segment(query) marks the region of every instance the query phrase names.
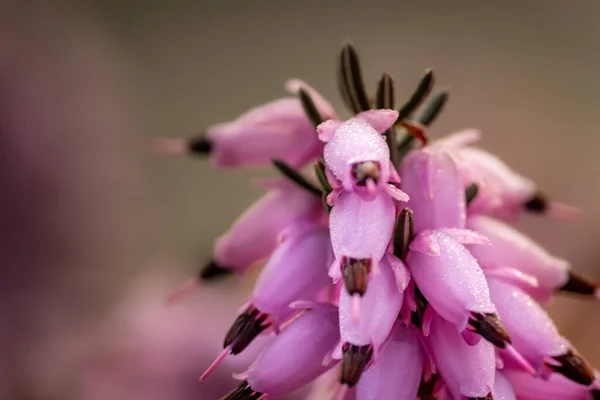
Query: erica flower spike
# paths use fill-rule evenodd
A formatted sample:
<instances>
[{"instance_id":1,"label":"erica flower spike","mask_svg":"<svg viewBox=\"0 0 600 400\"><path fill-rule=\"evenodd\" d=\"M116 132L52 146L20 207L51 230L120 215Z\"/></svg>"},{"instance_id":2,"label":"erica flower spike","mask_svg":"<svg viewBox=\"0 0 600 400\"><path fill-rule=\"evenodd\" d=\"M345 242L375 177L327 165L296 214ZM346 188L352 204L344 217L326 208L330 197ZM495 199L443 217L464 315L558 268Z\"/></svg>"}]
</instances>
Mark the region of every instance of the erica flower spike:
<instances>
[{"instance_id":1,"label":"erica flower spike","mask_svg":"<svg viewBox=\"0 0 600 400\"><path fill-rule=\"evenodd\" d=\"M224 357L244 351L258 335L269 334L272 339L248 370L235 376L242 381L223 399L242 400L278 398L320 379L310 392L310 399L353 398L360 400L501 400L600 399L596 371L557 329L540 304L559 291L598 297L598 284L573 272L568 262L554 256L504 221L514 221L524 210L568 218L576 215L576 210L546 199L533 182L509 168L497 156L472 146L481 134L469 129L434 141L428 139L428 129L449 100L446 89L431 94L436 76L428 68L414 90L397 110L393 78L383 72L373 95L367 94L356 49L348 42L339 54L338 83L341 95L352 116L346 121L338 120L329 103L299 79L286 82L287 89L297 97L282 99L252 109L234 121L209 128L206 135L191 141L160 141L160 150L207 154L217 167L274 165L284 176L262 184L269 191L245 212L216 243L212 259L199 274L202 281L234 271L239 276L254 266L265 263L250 297L224 337L223 351L200 379L205 379ZM309 165L316 167L310 175L297 169Z\"/></svg>"}]
</instances>

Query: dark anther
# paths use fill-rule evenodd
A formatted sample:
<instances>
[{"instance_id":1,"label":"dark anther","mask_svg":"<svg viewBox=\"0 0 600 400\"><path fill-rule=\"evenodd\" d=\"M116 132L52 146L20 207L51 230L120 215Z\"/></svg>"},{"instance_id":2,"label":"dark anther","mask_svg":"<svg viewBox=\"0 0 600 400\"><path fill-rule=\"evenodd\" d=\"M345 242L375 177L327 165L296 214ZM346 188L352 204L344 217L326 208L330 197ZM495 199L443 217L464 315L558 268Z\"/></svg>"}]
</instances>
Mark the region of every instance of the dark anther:
<instances>
[{"instance_id":1,"label":"dark anther","mask_svg":"<svg viewBox=\"0 0 600 400\"><path fill-rule=\"evenodd\" d=\"M199 276L200 280L205 281L211 281L233 274L233 270L222 266L213 261L208 262L199 272Z\"/></svg>"},{"instance_id":2,"label":"dark anther","mask_svg":"<svg viewBox=\"0 0 600 400\"><path fill-rule=\"evenodd\" d=\"M201 136L189 140L188 145L189 152L192 154L203 155L209 154L212 149L212 143L208 139L203 136Z\"/></svg>"},{"instance_id":3,"label":"dark anther","mask_svg":"<svg viewBox=\"0 0 600 400\"><path fill-rule=\"evenodd\" d=\"M350 295L359 294L361 297L366 292L368 280L368 275L371 269L371 259L368 258L364 259L356 259L343 256L341 268L344 285L347 291Z\"/></svg>"},{"instance_id":4,"label":"dark anther","mask_svg":"<svg viewBox=\"0 0 600 400\"><path fill-rule=\"evenodd\" d=\"M427 69L424 75L421 79L417 87L407 102L399 110L399 115L397 120L397 124L402 121L411 115L414 111L422 102L429 94L434 84L435 80L434 74L431 69Z\"/></svg>"},{"instance_id":5,"label":"dark anther","mask_svg":"<svg viewBox=\"0 0 600 400\"><path fill-rule=\"evenodd\" d=\"M373 352L373 348L371 345L359 346L348 343L343 343L342 350L343 357L342 357L340 382L352 388L359 380L365 367L371 359Z\"/></svg>"},{"instance_id":6,"label":"dark anther","mask_svg":"<svg viewBox=\"0 0 600 400\"><path fill-rule=\"evenodd\" d=\"M544 213L547 209L548 204L548 200L546 196L541 192L537 192L533 197L524 204L525 210L535 213Z\"/></svg>"},{"instance_id":7,"label":"dark anther","mask_svg":"<svg viewBox=\"0 0 600 400\"><path fill-rule=\"evenodd\" d=\"M376 98L376 109L394 109L394 84L391 76L386 72L379 81ZM393 126L384 133L390 152L390 160L396 168L399 164L397 145L396 131Z\"/></svg>"},{"instance_id":8,"label":"dark anther","mask_svg":"<svg viewBox=\"0 0 600 400\"><path fill-rule=\"evenodd\" d=\"M298 94L304 110L309 120L315 128L324 121L323 117L322 117L317 108L313 100L309 94L305 89L300 89Z\"/></svg>"},{"instance_id":9,"label":"dark anther","mask_svg":"<svg viewBox=\"0 0 600 400\"><path fill-rule=\"evenodd\" d=\"M366 161L352 164L352 175L356 182L357 186L365 186L368 179L372 179L376 184L378 182L381 174L381 167L378 162L370 161Z\"/></svg>"},{"instance_id":10,"label":"dark anther","mask_svg":"<svg viewBox=\"0 0 600 400\"><path fill-rule=\"evenodd\" d=\"M581 276L571 271L569 271L568 281L564 285L558 289L560 291L576 293L586 295L596 295L598 287L598 283L591 280L587 278Z\"/></svg>"},{"instance_id":11,"label":"dark anther","mask_svg":"<svg viewBox=\"0 0 600 400\"><path fill-rule=\"evenodd\" d=\"M435 399L433 394L436 388L436 384L439 378L439 374L435 374L430 377L430 379L426 381L424 376L422 376L421 381L418 392L418 398L424 400L431 400Z\"/></svg>"},{"instance_id":12,"label":"dark anther","mask_svg":"<svg viewBox=\"0 0 600 400\"><path fill-rule=\"evenodd\" d=\"M465 193L465 197L467 207L473 200L474 200L477 195L478 191L478 186L476 183L472 183L466 188Z\"/></svg>"},{"instance_id":13,"label":"dark anther","mask_svg":"<svg viewBox=\"0 0 600 400\"><path fill-rule=\"evenodd\" d=\"M370 106L362 78L358 55L353 45L349 43L344 45L340 54L340 58L338 78L338 83L342 98L350 110L356 113L370 109Z\"/></svg>"},{"instance_id":14,"label":"dark anther","mask_svg":"<svg viewBox=\"0 0 600 400\"><path fill-rule=\"evenodd\" d=\"M285 162L279 159L275 159L271 161L275 168L279 170L284 176L303 188L317 196L321 196L322 194L321 190L315 186L310 182L296 170L289 165Z\"/></svg>"},{"instance_id":15,"label":"dark anther","mask_svg":"<svg viewBox=\"0 0 600 400\"><path fill-rule=\"evenodd\" d=\"M473 329L476 332L489 342L500 348L504 348L507 343L512 343L509 334L497 315L492 313L477 313L473 312L469 320L469 324Z\"/></svg>"},{"instance_id":16,"label":"dark anther","mask_svg":"<svg viewBox=\"0 0 600 400\"><path fill-rule=\"evenodd\" d=\"M491 392L484 397L469 397L466 399L471 400L493 400L493 397Z\"/></svg>"},{"instance_id":17,"label":"dark anther","mask_svg":"<svg viewBox=\"0 0 600 400\"><path fill-rule=\"evenodd\" d=\"M600 400L600 390L596 389L592 389L591 391L592 397L593 400Z\"/></svg>"},{"instance_id":18,"label":"dark anther","mask_svg":"<svg viewBox=\"0 0 600 400\"><path fill-rule=\"evenodd\" d=\"M415 120L423 125L428 126L432 124L435 119L436 119L443 109L449 97L449 93L446 89L435 94L424 104L424 108L420 115Z\"/></svg>"},{"instance_id":19,"label":"dark anther","mask_svg":"<svg viewBox=\"0 0 600 400\"><path fill-rule=\"evenodd\" d=\"M414 325L420 329L422 328L422 324L424 316L425 310L429 303L420 290L417 286L415 286L414 295L415 300L416 304L416 311L411 313L411 321Z\"/></svg>"},{"instance_id":20,"label":"dark anther","mask_svg":"<svg viewBox=\"0 0 600 400\"><path fill-rule=\"evenodd\" d=\"M553 359L561 365L556 366L550 363L546 363L550 368L566 377L567 378L577 383L588 386L594 381L594 372L591 367L585 359L573 349L571 349L562 355L553 357Z\"/></svg>"},{"instance_id":21,"label":"dark anther","mask_svg":"<svg viewBox=\"0 0 600 400\"><path fill-rule=\"evenodd\" d=\"M255 391L251 388L246 380L243 380L236 389L221 398L221 400L258 400L263 394Z\"/></svg>"},{"instance_id":22,"label":"dark anther","mask_svg":"<svg viewBox=\"0 0 600 400\"><path fill-rule=\"evenodd\" d=\"M225 337L223 347L226 348L231 346L231 350L230 353L235 355L241 352L265 329L271 325L271 321L268 321L269 315L262 313L251 304L243 313L239 315L230 328Z\"/></svg>"},{"instance_id":23,"label":"dark anther","mask_svg":"<svg viewBox=\"0 0 600 400\"><path fill-rule=\"evenodd\" d=\"M405 261L409 246L410 243L414 237L413 212L410 208L404 208L399 214L396 220L393 245L394 253L397 257L403 261Z\"/></svg>"}]
</instances>

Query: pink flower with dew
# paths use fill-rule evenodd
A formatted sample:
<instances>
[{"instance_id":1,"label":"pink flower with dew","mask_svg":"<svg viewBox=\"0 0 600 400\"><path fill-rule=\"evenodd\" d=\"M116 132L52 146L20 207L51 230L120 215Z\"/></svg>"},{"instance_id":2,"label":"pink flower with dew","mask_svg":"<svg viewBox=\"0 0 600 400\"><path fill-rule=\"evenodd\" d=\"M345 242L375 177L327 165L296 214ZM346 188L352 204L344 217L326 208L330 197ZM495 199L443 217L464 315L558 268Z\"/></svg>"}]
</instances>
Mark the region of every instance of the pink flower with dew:
<instances>
[{"instance_id":1,"label":"pink flower with dew","mask_svg":"<svg viewBox=\"0 0 600 400\"><path fill-rule=\"evenodd\" d=\"M506 369L502 372L510 382L519 400L594 400L600 398L600 392L596 389L581 385L567 379L563 376L559 374L551 374L546 380L540 377L536 377L519 370Z\"/></svg>"},{"instance_id":2,"label":"pink flower with dew","mask_svg":"<svg viewBox=\"0 0 600 400\"><path fill-rule=\"evenodd\" d=\"M205 136L189 141L178 139L159 140L156 144L157 151L172 153L192 153L209 154L211 162L218 167L263 166L270 165L273 159L280 159L295 167L300 167L322 154L323 144L317 137L313 126L307 117L299 98L291 97L276 100L254 108L241 115L235 121L214 125L208 128ZM335 113L331 105L313 89L301 81L294 79L286 82L286 88L294 94L301 88L309 92L320 114L326 119L335 118Z\"/></svg>"},{"instance_id":3,"label":"pink flower with dew","mask_svg":"<svg viewBox=\"0 0 600 400\"><path fill-rule=\"evenodd\" d=\"M363 296L367 289L368 278L371 273L376 274L379 268L379 264L385 253L392 236L394 227L396 210L393 200L385 193L381 192L372 201L365 201L356 192L342 192L331 210L329 221L331 239L335 260L330 269L329 273L336 283L342 277L349 296Z\"/></svg>"},{"instance_id":4,"label":"pink flower with dew","mask_svg":"<svg viewBox=\"0 0 600 400\"><path fill-rule=\"evenodd\" d=\"M402 162L401 169L402 181L401 188L411 195L406 207L414 211L414 228L417 233L427 229L450 228L464 228L466 215L465 192L457 169L448 152L440 148L428 146L422 149L411 151Z\"/></svg>"},{"instance_id":5,"label":"pink flower with dew","mask_svg":"<svg viewBox=\"0 0 600 400\"><path fill-rule=\"evenodd\" d=\"M478 184L478 194L469 206L469 213L490 215L505 220L514 221L526 210L538 213L544 213L565 219L572 219L578 217L580 212L572 207L546 199L533 182L514 171L496 156L482 149L466 146L477 141L480 137L479 131L471 129L454 133L433 143L434 146L448 149L459 169L465 188L472 183Z\"/></svg>"},{"instance_id":6,"label":"pink flower with dew","mask_svg":"<svg viewBox=\"0 0 600 400\"><path fill-rule=\"evenodd\" d=\"M377 360L371 367L364 371L360 380L356 386L357 397L361 400L415 400L423 373L424 353L418 331L413 327L397 323L389 336L389 340L383 347Z\"/></svg>"},{"instance_id":7,"label":"pink flower with dew","mask_svg":"<svg viewBox=\"0 0 600 400\"><path fill-rule=\"evenodd\" d=\"M363 369L370 359L353 357L349 357L346 353L354 347L364 348L364 354L375 354L374 362L376 361L378 351L387 338L398 317L403 301L403 293L408 283L408 275L401 261L396 259L394 268L388 260L388 257L383 257L380 267L380 272L370 280L368 288L362 299L360 308L355 304L358 294L350 295L346 288L342 286L339 304L339 320L341 339L340 344L333 355L334 358L342 359L342 371L352 371L353 374L348 376L342 375L340 381L350 387L354 386L360 377ZM355 363L360 365L346 365Z\"/></svg>"},{"instance_id":8,"label":"pink flower with dew","mask_svg":"<svg viewBox=\"0 0 600 400\"><path fill-rule=\"evenodd\" d=\"M324 157L327 168L333 176L332 186L338 190L344 190L356 192L365 200L373 199L382 189L399 201L405 201L409 198L395 186L400 181L398 175L390 161L390 151L383 135L396 121L399 112L393 110L368 110L347 121L329 120L324 122L317 127L320 139L325 142Z\"/></svg>"},{"instance_id":9,"label":"pink flower with dew","mask_svg":"<svg viewBox=\"0 0 600 400\"><path fill-rule=\"evenodd\" d=\"M490 343L482 340L473 345L468 345L453 324L447 321L435 312L431 319L431 327L429 335L425 339L425 344L434 361L437 370L442 377L449 392L457 399L464 397L471 398L487 398L494 386L496 363L494 346Z\"/></svg>"},{"instance_id":10,"label":"pink flower with dew","mask_svg":"<svg viewBox=\"0 0 600 400\"><path fill-rule=\"evenodd\" d=\"M223 398L228 400L241 399L257 399L263 396L280 396L291 392L311 382L336 364L333 360L323 361L339 340L337 307L327 304L317 304L311 309L305 311L279 334L273 342L267 347L250 367L247 373L243 374L245 379L236 390Z\"/></svg>"},{"instance_id":11,"label":"pink flower with dew","mask_svg":"<svg viewBox=\"0 0 600 400\"><path fill-rule=\"evenodd\" d=\"M490 298L485 276L474 258L461 242L467 241L485 243L484 239L475 234L460 241L448 235L451 231L435 231L425 230L418 234L410 244L406 262L413 280L435 311L455 326L458 333L466 329L470 319L477 315L488 315L496 313L496 309Z\"/></svg>"},{"instance_id":12,"label":"pink flower with dew","mask_svg":"<svg viewBox=\"0 0 600 400\"><path fill-rule=\"evenodd\" d=\"M318 293L331 282L327 274L327 267L333 258L329 237L329 231L324 227L308 223L290 229L261 272L257 280L247 307L232 325L224 340L224 350L214 363L210 366L200 379L204 380L228 354L237 354L244 350L254 339L258 335L269 328L279 331L279 326L299 311L289 306L292 302L313 300Z\"/></svg>"},{"instance_id":13,"label":"pink flower with dew","mask_svg":"<svg viewBox=\"0 0 600 400\"><path fill-rule=\"evenodd\" d=\"M562 374L568 378L581 384L590 385L594 378L592 369L588 364L577 352L566 339L562 337L549 316L534 299L518 288L497 278L489 277L488 284L492 298L504 325L510 333L513 346L540 374L546 376L551 373L556 372ZM504 358L511 356L503 354Z\"/></svg>"},{"instance_id":14,"label":"pink flower with dew","mask_svg":"<svg viewBox=\"0 0 600 400\"><path fill-rule=\"evenodd\" d=\"M478 261L481 267L490 273L505 275L521 275L519 280L531 283L521 286L525 287L529 286L528 292L538 300L544 301L549 299L553 292L562 290L598 296L597 284L579 276L570 270L570 264L565 260L554 257L530 238L508 225L487 216L478 216L472 215L467 220L467 227L485 235L491 242L491 246L469 246L469 250Z\"/></svg>"},{"instance_id":15,"label":"pink flower with dew","mask_svg":"<svg viewBox=\"0 0 600 400\"><path fill-rule=\"evenodd\" d=\"M492 396L494 400L517 400L515 392L509 380L507 379L502 371L497 370L495 376L495 383L492 392Z\"/></svg>"}]
</instances>

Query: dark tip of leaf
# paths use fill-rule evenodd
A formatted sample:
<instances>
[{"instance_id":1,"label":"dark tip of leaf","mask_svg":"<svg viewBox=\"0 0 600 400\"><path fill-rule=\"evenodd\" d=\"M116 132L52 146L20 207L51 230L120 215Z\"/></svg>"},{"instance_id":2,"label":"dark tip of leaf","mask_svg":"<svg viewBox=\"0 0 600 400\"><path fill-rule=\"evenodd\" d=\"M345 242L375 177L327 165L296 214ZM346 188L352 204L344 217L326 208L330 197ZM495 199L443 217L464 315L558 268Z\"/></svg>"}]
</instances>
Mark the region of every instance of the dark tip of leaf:
<instances>
[{"instance_id":1,"label":"dark tip of leaf","mask_svg":"<svg viewBox=\"0 0 600 400\"><path fill-rule=\"evenodd\" d=\"M305 89L301 88L298 94L304 110L308 118L315 128L324 121L323 117L322 117L317 108L312 98L309 94Z\"/></svg>"},{"instance_id":2,"label":"dark tip of leaf","mask_svg":"<svg viewBox=\"0 0 600 400\"><path fill-rule=\"evenodd\" d=\"M322 194L321 190L320 190L311 183L304 178L301 174L282 160L275 159L271 161L275 167L285 176L301 187L318 196L321 196Z\"/></svg>"},{"instance_id":3,"label":"dark tip of leaf","mask_svg":"<svg viewBox=\"0 0 600 400\"><path fill-rule=\"evenodd\" d=\"M338 83L342 98L350 110L356 113L370 109L370 106L364 85L358 55L352 43L349 42L344 45L340 54L340 58L338 76Z\"/></svg>"},{"instance_id":4,"label":"dark tip of leaf","mask_svg":"<svg viewBox=\"0 0 600 400\"><path fill-rule=\"evenodd\" d=\"M404 261L408 252L409 245L414 236L413 211L408 208L404 208L399 214L396 220L394 235L394 254L400 259Z\"/></svg>"},{"instance_id":5,"label":"dark tip of leaf","mask_svg":"<svg viewBox=\"0 0 600 400\"><path fill-rule=\"evenodd\" d=\"M466 205L468 206L474 199L476 196L478 192L478 186L476 183L472 183L466 188L465 193Z\"/></svg>"},{"instance_id":6,"label":"dark tip of leaf","mask_svg":"<svg viewBox=\"0 0 600 400\"><path fill-rule=\"evenodd\" d=\"M318 179L322 187L325 194L326 195L327 195L332 192L333 189L329 183L326 176L325 171L325 165L323 160L322 159L318 159L315 163L315 171Z\"/></svg>"},{"instance_id":7,"label":"dark tip of leaf","mask_svg":"<svg viewBox=\"0 0 600 400\"><path fill-rule=\"evenodd\" d=\"M429 94L430 93L435 81L435 77L433 72L431 69L427 69L425 73L419 82L418 86L412 94L408 101L399 109L399 116L397 122L400 122L410 116Z\"/></svg>"},{"instance_id":8,"label":"dark tip of leaf","mask_svg":"<svg viewBox=\"0 0 600 400\"><path fill-rule=\"evenodd\" d=\"M423 110L419 116L416 120L423 125L428 126L436 119L443 109L449 97L449 91L446 89L436 93L432 96L429 99L423 106Z\"/></svg>"}]
</instances>

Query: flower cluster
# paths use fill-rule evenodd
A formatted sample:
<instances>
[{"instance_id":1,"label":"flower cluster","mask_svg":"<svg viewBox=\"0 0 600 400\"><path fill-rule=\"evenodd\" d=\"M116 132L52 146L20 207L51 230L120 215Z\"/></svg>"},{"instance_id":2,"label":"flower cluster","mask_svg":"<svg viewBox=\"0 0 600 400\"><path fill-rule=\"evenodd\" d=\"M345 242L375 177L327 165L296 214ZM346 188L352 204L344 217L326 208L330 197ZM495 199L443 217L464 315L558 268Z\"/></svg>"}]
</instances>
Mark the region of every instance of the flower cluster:
<instances>
[{"instance_id":1,"label":"flower cluster","mask_svg":"<svg viewBox=\"0 0 600 400\"><path fill-rule=\"evenodd\" d=\"M222 353L200 378L205 379L224 357L241 353L259 334L275 336L245 374L238 375L242 382L224 400L259 399L287 394L327 374L339 399L354 396L360 400L413 399L600 399L594 370L560 333L541 306L556 292L572 292L598 298L597 284L574 273L568 262L553 256L509 224L526 211L573 219L578 211L546 198L531 181L513 171L494 155L472 146L480 134L468 129L430 142L426 130L443 108L449 94L444 90L429 96L434 83L434 73L428 69L411 96L399 109L395 110L393 81L387 73L382 76L373 99L366 94L355 48L347 43L339 54L339 86L344 101L354 116L346 121L338 120L330 104L305 83L292 79L285 87L295 95L251 110L234 121L212 127L198 139L160 141L159 150L208 155L217 167L273 165L284 175L279 179L262 183L269 191L243 214L215 244L213 259L201 271L199 280L206 281L231 272L241 274L264 262L250 299L225 335ZM325 398L325 393L312 393L313 398Z\"/></svg>"}]
</instances>

